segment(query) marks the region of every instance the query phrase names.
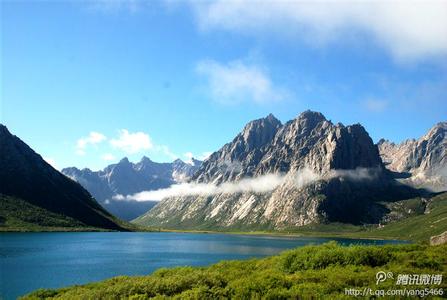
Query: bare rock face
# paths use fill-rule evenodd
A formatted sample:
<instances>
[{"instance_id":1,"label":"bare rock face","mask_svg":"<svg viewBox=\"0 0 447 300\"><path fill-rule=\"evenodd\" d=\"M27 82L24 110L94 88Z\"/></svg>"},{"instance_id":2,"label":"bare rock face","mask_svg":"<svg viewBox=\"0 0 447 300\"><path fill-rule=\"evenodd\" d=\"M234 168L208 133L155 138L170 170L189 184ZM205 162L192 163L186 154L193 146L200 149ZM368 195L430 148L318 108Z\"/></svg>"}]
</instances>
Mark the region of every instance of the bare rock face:
<instances>
[{"instance_id":1,"label":"bare rock face","mask_svg":"<svg viewBox=\"0 0 447 300\"><path fill-rule=\"evenodd\" d=\"M440 191L447 190L447 122L441 122L436 125L426 134L418 140L408 140L400 144L397 144L381 139L378 144L380 154L387 168L392 171L398 173L403 173L404 177L401 181L415 186L428 188L434 191Z\"/></svg>"},{"instance_id":2,"label":"bare rock face","mask_svg":"<svg viewBox=\"0 0 447 300\"><path fill-rule=\"evenodd\" d=\"M439 245L447 243L447 231L446 231L441 234L436 236L432 236L430 239L430 245Z\"/></svg>"},{"instance_id":3,"label":"bare rock face","mask_svg":"<svg viewBox=\"0 0 447 300\"><path fill-rule=\"evenodd\" d=\"M253 121L247 124L243 130L232 142L225 145L218 151L212 154L208 160L204 162L202 166L192 179L201 182L213 182L218 184L222 182L271 173L284 172L301 169L306 167L321 173L325 173L332 169L380 168L382 164L377 149L365 129L359 124L345 127L341 124L334 125L319 112L305 111L295 119L283 125L271 114L265 118Z\"/></svg>"},{"instance_id":4,"label":"bare rock face","mask_svg":"<svg viewBox=\"0 0 447 300\"><path fill-rule=\"evenodd\" d=\"M281 126L281 122L275 118L271 113L265 118L255 120L247 124L242 131L236 136L232 142L225 145L218 151L213 153L203 164L197 173L194 175L193 180L200 182L211 182L219 183L230 180L234 180L242 178L246 176L252 176L254 173L254 167L258 165L265 152L265 147L269 145Z\"/></svg>"},{"instance_id":5,"label":"bare rock face","mask_svg":"<svg viewBox=\"0 0 447 300\"><path fill-rule=\"evenodd\" d=\"M188 185L198 187L206 192L181 195L164 199L148 213L135 220L138 224L176 228L230 228L253 229L282 229L324 222L377 223L387 210L375 200L387 201L387 197L405 197L412 191L402 191L384 170L377 146L373 142L364 128L359 124L348 126L340 124L335 125L318 112L307 111L283 125L272 115L248 123L235 139L210 156L192 178ZM214 192L208 191L211 186Z\"/></svg>"}]
</instances>

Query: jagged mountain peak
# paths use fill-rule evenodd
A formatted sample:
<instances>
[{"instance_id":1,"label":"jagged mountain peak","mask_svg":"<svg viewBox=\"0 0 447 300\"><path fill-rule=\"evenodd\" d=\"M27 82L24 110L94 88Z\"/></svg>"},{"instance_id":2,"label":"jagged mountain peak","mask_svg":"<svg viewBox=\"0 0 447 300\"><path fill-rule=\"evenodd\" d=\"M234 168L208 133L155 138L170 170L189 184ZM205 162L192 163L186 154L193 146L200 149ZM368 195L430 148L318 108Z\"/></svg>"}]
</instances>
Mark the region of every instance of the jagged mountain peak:
<instances>
[{"instance_id":1,"label":"jagged mountain peak","mask_svg":"<svg viewBox=\"0 0 447 300\"><path fill-rule=\"evenodd\" d=\"M310 110L306 110L298 115L296 119L307 120L317 122L319 122L327 120L325 116L320 112L318 112Z\"/></svg>"},{"instance_id":2,"label":"jagged mountain peak","mask_svg":"<svg viewBox=\"0 0 447 300\"><path fill-rule=\"evenodd\" d=\"M271 113L270 113L264 118L273 123L282 123Z\"/></svg>"},{"instance_id":3,"label":"jagged mountain peak","mask_svg":"<svg viewBox=\"0 0 447 300\"><path fill-rule=\"evenodd\" d=\"M368 133L364 127L364 126L359 123L355 123L357 124L354 124L346 126L347 130L352 133L358 136L368 137L369 139L369 135Z\"/></svg>"},{"instance_id":4,"label":"jagged mountain peak","mask_svg":"<svg viewBox=\"0 0 447 300\"><path fill-rule=\"evenodd\" d=\"M241 133L237 136L235 140L239 140L242 144L241 146L245 148L246 150L250 150L255 148L259 148L270 142L278 130L282 125L280 121L271 114L266 117L258 119L250 122L245 126Z\"/></svg>"},{"instance_id":5,"label":"jagged mountain peak","mask_svg":"<svg viewBox=\"0 0 447 300\"><path fill-rule=\"evenodd\" d=\"M325 127L332 126L332 123L326 119L322 113L308 110L300 114L294 119L289 121L283 126L282 131L287 132L290 137L295 137L295 140L300 138L302 136L310 135L313 130L321 130L321 127Z\"/></svg>"},{"instance_id":6,"label":"jagged mountain peak","mask_svg":"<svg viewBox=\"0 0 447 300\"><path fill-rule=\"evenodd\" d=\"M9 134L10 134L10 133L6 126L0 123L0 134L4 135Z\"/></svg>"},{"instance_id":7,"label":"jagged mountain peak","mask_svg":"<svg viewBox=\"0 0 447 300\"><path fill-rule=\"evenodd\" d=\"M225 145L205 162L192 179L202 182L213 182L217 183L270 173L288 172L292 169L309 168L319 173L328 172L332 169L354 169L358 167L372 168L381 167L382 164L376 147L363 126L357 124L348 126L334 125L324 117L321 113L308 110L302 113L296 118L281 126L279 122L273 122L274 126L264 127L266 118L256 120L248 123L242 132L236 136L232 142Z\"/></svg>"},{"instance_id":8,"label":"jagged mountain peak","mask_svg":"<svg viewBox=\"0 0 447 300\"><path fill-rule=\"evenodd\" d=\"M126 157L125 157L121 159L118 164L122 164L120 165L126 164L130 164L130 162L128 158Z\"/></svg>"},{"instance_id":9,"label":"jagged mountain peak","mask_svg":"<svg viewBox=\"0 0 447 300\"><path fill-rule=\"evenodd\" d=\"M447 189L447 126L447 122L439 122L430 129L427 133L417 140L415 139L408 139L399 144L381 139L377 144L382 158L387 168L403 178L400 179L405 183L438 191L442 191Z\"/></svg>"},{"instance_id":10,"label":"jagged mountain peak","mask_svg":"<svg viewBox=\"0 0 447 300\"><path fill-rule=\"evenodd\" d=\"M387 139L381 138L377 143L378 147L380 145L391 144L395 145L393 144L395 143Z\"/></svg>"},{"instance_id":11,"label":"jagged mountain peak","mask_svg":"<svg viewBox=\"0 0 447 300\"><path fill-rule=\"evenodd\" d=\"M171 163L160 163L152 161L144 155L138 163L132 163L125 157L118 163L110 165L99 171L81 170L74 167L70 168L63 168L62 173L78 182L94 195L97 200L108 210L114 214L126 220L130 220L140 215L149 209L149 206L142 203L134 202L127 202L125 206L117 200L113 200L113 196L117 194L128 195L144 191L166 188L175 183L184 181L190 178L195 171L200 167L201 162L196 160L196 165L190 165L178 159Z\"/></svg>"},{"instance_id":12,"label":"jagged mountain peak","mask_svg":"<svg viewBox=\"0 0 447 300\"><path fill-rule=\"evenodd\" d=\"M345 126L341 124L334 125L320 113L306 110L296 118L282 125L275 124L274 130L266 130L264 124L273 124L264 118L250 122L231 142L226 144L203 163L192 179L197 183L217 185L223 187L223 191L210 195L182 195L164 199L152 210L135 222L147 225L180 227L184 228L196 224L203 226L259 228L263 226L273 228L284 228L328 221L361 223L366 222L377 222L383 212L383 208L374 202L378 199L383 201L387 188L395 194L404 195L408 191L395 189L393 180L387 172L383 172L382 163L376 146L363 126L357 124ZM263 181L267 178L278 181L278 185ZM246 190L245 182L249 182L253 190ZM225 187L232 187L233 192L226 192ZM266 191L259 192L259 187L266 188Z\"/></svg>"},{"instance_id":13,"label":"jagged mountain peak","mask_svg":"<svg viewBox=\"0 0 447 300\"><path fill-rule=\"evenodd\" d=\"M152 160L146 156L143 156L140 161L140 163L148 163L152 162Z\"/></svg>"},{"instance_id":14,"label":"jagged mountain peak","mask_svg":"<svg viewBox=\"0 0 447 300\"><path fill-rule=\"evenodd\" d=\"M181 165L186 164L184 161L179 158L175 159L173 162L173 164L177 164Z\"/></svg>"},{"instance_id":15,"label":"jagged mountain peak","mask_svg":"<svg viewBox=\"0 0 447 300\"><path fill-rule=\"evenodd\" d=\"M435 138L439 138L442 139L445 137L447 130L447 122L439 122L428 131L426 135L423 136L423 139L427 140Z\"/></svg>"}]
</instances>

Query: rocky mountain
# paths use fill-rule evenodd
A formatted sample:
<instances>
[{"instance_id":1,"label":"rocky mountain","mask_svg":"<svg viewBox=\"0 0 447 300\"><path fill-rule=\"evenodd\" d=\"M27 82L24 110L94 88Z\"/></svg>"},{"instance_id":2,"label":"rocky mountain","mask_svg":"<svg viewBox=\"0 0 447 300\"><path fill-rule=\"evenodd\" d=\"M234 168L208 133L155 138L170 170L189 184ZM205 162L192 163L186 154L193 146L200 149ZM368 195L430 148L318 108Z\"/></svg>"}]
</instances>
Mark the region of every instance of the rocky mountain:
<instances>
[{"instance_id":1,"label":"rocky mountain","mask_svg":"<svg viewBox=\"0 0 447 300\"><path fill-rule=\"evenodd\" d=\"M87 168L80 170L74 167L66 168L62 169L62 173L74 180L78 182L94 196L104 208L113 214L125 220L131 220L146 212L157 203L154 201L147 201L141 202L129 200L124 201L114 199L113 196L118 195L131 195L139 192L146 191L155 190L168 187L175 183L183 182L189 179L200 166L202 162L193 158L191 163L186 163L179 159L171 163L157 163L144 156L138 163L132 163L126 158L99 171L92 171Z\"/></svg>"},{"instance_id":2,"label":"rocky mountain","mask_svg":"<svg viewBox=\"0 0 447 300\"><path fill-rule=\"evenodd\" d=\"M397 183L384 168L377 148L364 128L359 124L352 125L334 124L318 112L307 111L283 125L272 115L248 123L244 128L232 141L210 156L193 176L188 184L192 193L184 192L178 197L165 198L149 212L134 221L139 224L155 226L182 228L216 228L271 229L286 228L330 221L334 222L367 223L378 222L388 210L379 201L404 198L413 195L413 190Z\"/></svg>"},{"instance_id":3,"label":"rocky mountain","mask_svg":"<svg viewBox=\"0 0 447 300\"><path fill-rule=\"evenodd\" d=\"M0 199L1 211L0 220L1 226L14 226L18 228L23 224L27 226L62 227L92 227L119 230L123 229L118 220L103 209L81 185L63 175L43 160L41 156L35 152L27 145L17 137L11 134L5 126L0 124Z\"/></svg>"},{"instance_id":4,"label":"rocky mountain","mask_svg":"<svg viewBox=\"0 0 447 300\"><path fill-rule=\"evenodd\" d=\"M378 142L378 147L383 161L388 169L396 173L401 181L415 186L428 188L434 191L440 191L447 190L447 122L440 122L430 129L424 136L417 140L413 139L407 140L398 145L394 143L383 139Z\"/></svg>"}]
</instances>

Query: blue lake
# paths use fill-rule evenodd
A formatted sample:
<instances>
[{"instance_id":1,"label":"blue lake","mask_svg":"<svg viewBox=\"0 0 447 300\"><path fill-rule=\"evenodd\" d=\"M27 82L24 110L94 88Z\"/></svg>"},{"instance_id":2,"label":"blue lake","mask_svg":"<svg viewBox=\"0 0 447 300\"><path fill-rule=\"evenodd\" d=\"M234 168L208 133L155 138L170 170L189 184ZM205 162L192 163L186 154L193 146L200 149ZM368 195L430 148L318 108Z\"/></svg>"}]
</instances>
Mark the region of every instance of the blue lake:
<instances>
[{"instance_id":1,"label":"blue lake","mask_svg":"<svg viewBox=\"0 0 447 300\"><path fill-rule=\"evenodd\" d=\"M100 233L0 233L0 294L2 299L13 299L39 288L55 288L101 280L120 275L146 275L161 267L210 265L221 260L244 259L274 255L284 250L311 244L320 244L334 239L343 244L374 244L401 243L396 241L323 238L267 236L253 235L170 233L136 233L102 232Z\"/></svg>"}]
</instances>

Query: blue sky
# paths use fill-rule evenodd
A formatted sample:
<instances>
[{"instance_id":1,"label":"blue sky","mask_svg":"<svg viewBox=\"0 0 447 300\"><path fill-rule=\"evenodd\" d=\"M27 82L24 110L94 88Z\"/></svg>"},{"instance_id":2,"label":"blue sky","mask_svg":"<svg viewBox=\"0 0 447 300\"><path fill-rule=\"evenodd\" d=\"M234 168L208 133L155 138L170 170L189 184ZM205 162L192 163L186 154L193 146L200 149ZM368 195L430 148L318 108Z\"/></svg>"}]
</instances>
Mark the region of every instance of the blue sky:
<instances>
[{"instance_id":1,"label":"blue sky","mask_svg":"<svg viewBox=\"0 0 447 300\"><path fill-rule=\"evenodd\" d=\"M44 157L60 168L71 166L99 169L126 156L136 162L143 154L155 161L171 161L176 157L186 160L192 155L201 158L230 141L248 121L272 113L283 122L293 118L306 109L321 111L328 119L345 124L362 123L375 141L383 137L397 142L422 135L437 122L447 120L447 13L442 1L424 2L365 2L355 5L345 2L310 4L306 2L241 2L237 1L192 2L120 0L104 1L5 1L1 2L1 122Z\"/></svg>"}]
</instances>

